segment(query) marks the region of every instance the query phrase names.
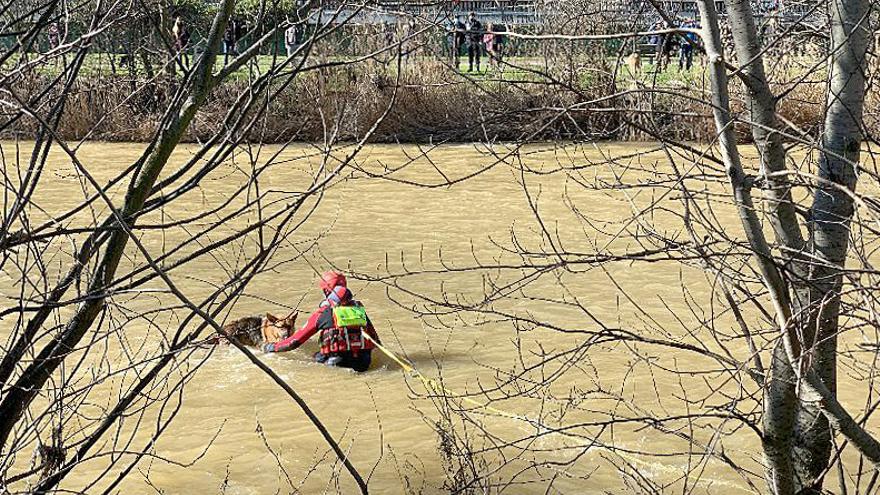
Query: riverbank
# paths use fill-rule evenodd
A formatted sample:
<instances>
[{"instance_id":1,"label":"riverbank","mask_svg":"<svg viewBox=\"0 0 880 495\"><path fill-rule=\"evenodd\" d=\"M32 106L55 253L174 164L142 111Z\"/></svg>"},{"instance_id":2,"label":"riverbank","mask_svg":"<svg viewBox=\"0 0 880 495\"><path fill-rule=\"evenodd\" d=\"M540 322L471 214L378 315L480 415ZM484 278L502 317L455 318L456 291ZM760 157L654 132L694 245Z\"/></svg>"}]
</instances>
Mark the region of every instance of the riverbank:
<instances>
[{"instance_id":1,"label":"riverbank","mask_svg":"<svg viewBox=\"0 0 880 495\"><path fill-rule=\"evenodd\" d=\"M577 66L561 72L529 65L520 69L497 70L474 74L457 72L435 60L417 60L402 68L399 77L394 66L376 61L304 72L283 88L272 88L273 96L255 94L255 108L264 110L247 132L250 139L271 143L294 141L322 141L331 136L340 140L357 140L364 136L390 105L391 110L372 135L371 142L461 142L507 140L585 139L631 141L662 138L684 141L710 141L714 136L707 77L701 68L680 72L674 67L656 76L649 66L635 79L625 69L587 70ZM68 140L148 141L155 132L179 80L170 76L148 80L122 76L80 77L70 90L65 112L56 133ZM205 141L229 126L226 113L250 87L250 77L237 77L217 89L188 130L186 141ZM780 102L780 116L807 135L814 135L823 117L823 80L801 83ZM5 128L0 138L32 138L36 123L21 118ZM23 86L22 96L32 96L45 85L44 76L36 76ZM869 98L865 119L871 132L876 125L877 98Z\"/></svg>"}]
</instances>

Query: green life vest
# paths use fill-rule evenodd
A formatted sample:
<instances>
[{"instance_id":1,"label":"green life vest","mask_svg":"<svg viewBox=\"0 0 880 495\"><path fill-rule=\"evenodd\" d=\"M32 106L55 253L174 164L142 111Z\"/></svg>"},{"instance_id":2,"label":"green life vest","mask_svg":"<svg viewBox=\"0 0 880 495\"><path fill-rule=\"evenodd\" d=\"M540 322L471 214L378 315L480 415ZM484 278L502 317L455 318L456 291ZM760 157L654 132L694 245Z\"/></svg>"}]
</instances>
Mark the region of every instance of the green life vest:
<instances>
[{"instance_id":1,"label":"green life vest","mask_svg":"<svg viewBox=\"0 0 880 495\"><path fill-rule=\"evenodd\" d=\"M334 306L332 310L334 327L322 330L321 335L321 351L324 355L345 352L353 352L356 356L359 351L370 351L373 347L372 342L363 338L363 332L367 329L368 323L366 312L363 306L357 305L349 306Z\"/></svg>"},{"instance_id":2,"label":"green life vest","mask_svg":"<svg viewBox=\"0 0 880 495\"><path fill-rule=\"evenodd\" d=\"M355 327L367 327L367 315L363 306L335 306L333 309L333 314L334 322L338 328Z\"/></svg>"}]
</instances>

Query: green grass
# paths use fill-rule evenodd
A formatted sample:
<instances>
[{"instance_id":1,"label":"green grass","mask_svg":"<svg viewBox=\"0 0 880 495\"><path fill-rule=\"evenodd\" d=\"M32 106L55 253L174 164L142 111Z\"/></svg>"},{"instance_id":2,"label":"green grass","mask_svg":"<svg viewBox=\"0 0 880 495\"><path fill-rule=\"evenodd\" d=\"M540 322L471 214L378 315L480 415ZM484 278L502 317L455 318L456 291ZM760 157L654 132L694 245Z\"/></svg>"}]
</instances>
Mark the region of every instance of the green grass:
<instances>
[{"instance_id":1,"label":"green grass","mask_svg":"<svg viewBox=\"0 0 880 495\"><path fill-rule=\"evenodd\" d=\"M114 54L101 52L87 54L80 75L87 77L103 77L112 76L127 77L129 73L129 65L125 62L123 54ZM482 57L479 71L468 72L467 56L460 59L459 72L476 78L493 78L501 76L509 80L525 80L534 77L527 71L508 66L490 69L487 63L489 57ZM263 74L271 70L273 66L283 61L285 57L280 54L276 57L269 55L260 55L231 75L232 80L247 80L251 74ZM530 67L540 70L543 66L537 57L507 57L505 61L515 66ZM35 69L40 73L51 76L57 75L61 70L65 62L61 59L54 59L40 65ZM146 71L141 58L136 56L134 70L138 77L145 77ZM407 63L417 63L421 60L438 60L434 55L422 55L417 57L411 57ZM14 66L21 60L21 56L8 60L4 68L8 70ZM321 59L323 60L338 61L349 60L355 57L338 56ZM393 75L396 69L396 64L393 60L388 63L388 70ZM153 72L163 71L163 66L154 61ZM218 64L223 65L224 57L221 53L218 57ZM28 54L29 61L35 59L40 54ZM190 53L189 64L195 63L195 57ZM176 72L180 74L179 66L175 66ZM70 63L71 57L67 57L66 61ZM319 59L314 57L315 62Z\"/></svg>"},{"instance_id":2,"label":"green grass","mask_svg":"<svg viewBox=\"0 0 880 495\"><path fill-rule=\"evenodd\" d=\"M543 71L546 63L542 58L529 56L506 56L505 61L508 65L489 68L488 57L481 57L480 70L468 72L467 55L460 57L459 73L478 81L502 81L516 82L539 81L541 76L530 71ZM695 55L692 70L679 71L677 59L673 59L666 69L655 74L656 68L654 64L643 62L638 79L642 84L649 86L704 88L708 85L708 78L700 57ZM99 52L87 54L81 75L85 77L108 77L114 75L112 60L115 64L115 75L123 78L129 76L129 66L123 63L123 55ZM271 55L260 55L233 74L230 80L239 82L246 81L254 74L264 74L285 58L279 54L276 58ZM62 60L53 60L40 65L36 70L40 73L51 76L59 74L62 66ZM625 64L617 71L617 82L621 87L631 83L633 78ZM790 63L782 72L781 76L793 80L804 70ZM583 71L578 82L586 88L597 78L595 71ZM405 65L437 60L435 55L417 55L409 58ZM138 77L145 77L146 72L141 59L137 57L135 69ZM396 72L396 63L391 59L385 69L385 74L394 77ZM354 57L336 56L312 59L343 61ZM20 59L8 61L2 69L10 70ZM607 62L610 67L617 62L616 57L608 57ZM154 72L162 71L162 67L154 64ZM224 56L220 54L217 62L222 65ZM33 60L38 54L28 54L28 59ZM780 77L779 71L774 71L775 79ZM194 57L190 54L190 64L194 63ZM429 70L438 70L433 66Z\"/></svg>"}]
</instances>

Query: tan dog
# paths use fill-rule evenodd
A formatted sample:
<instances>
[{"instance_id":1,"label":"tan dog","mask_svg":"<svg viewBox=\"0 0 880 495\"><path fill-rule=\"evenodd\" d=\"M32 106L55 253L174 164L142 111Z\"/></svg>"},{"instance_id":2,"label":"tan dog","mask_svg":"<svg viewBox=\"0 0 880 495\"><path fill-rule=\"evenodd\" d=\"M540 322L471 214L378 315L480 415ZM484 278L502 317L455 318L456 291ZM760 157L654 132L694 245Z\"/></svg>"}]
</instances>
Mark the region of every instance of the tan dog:
<instances>
[{"instance_id":1,"label":"tan dog","mask_svg":"<svg viewBox=\"0 0 880 495\"><path fill-rule=\"evenodd\" d=\"M295 331L295 325L298 314L294 312L281 319L267 312L265 317L257 316L246 317L227 323L222 327L226 335L244 345L256 347L261 347L266 343L274 343L285 339ZM207 341L212 344L223 343L229 343L223 335L216 334Z\"/></svg>"},{"instance_id":2,"label":"tan dog","mask_svg":"<svg viewBox=\"0 0 880 495\"><path fill-rule=\"evenodd\" d=\"M293 334L298 314L294 312L283 318L279 318L269 313L268 312L262 322L261 331L263 339L263 343L274 343L282 340Z\"/></svg>"},{"instance_id":3,"label":"tan dog","mask_svg":"<svg viewBox=\"0 0 880 495\"><path fill-rule=\"evenodd\" d=\"M633 52L624 59L626 65L632 77L637 77L641 72L641 58L639 52Z\"/></svg>"}]
</instances>

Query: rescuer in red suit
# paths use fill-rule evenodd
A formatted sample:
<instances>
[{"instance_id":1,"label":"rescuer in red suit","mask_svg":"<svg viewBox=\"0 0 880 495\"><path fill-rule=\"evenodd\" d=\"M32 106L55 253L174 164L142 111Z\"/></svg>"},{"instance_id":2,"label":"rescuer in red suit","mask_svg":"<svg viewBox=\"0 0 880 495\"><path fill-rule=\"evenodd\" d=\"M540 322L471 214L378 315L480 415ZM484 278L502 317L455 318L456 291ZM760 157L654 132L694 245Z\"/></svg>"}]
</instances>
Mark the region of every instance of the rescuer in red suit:
<instances>
[{"instance_id":1,"label":"rescuer in red suit","mask_svg":"<svg viewBox=\"0 0 880 495\"><path fill-rule=\"evenodd\" d=\"M320 351L314 355L315 361L331 366L350 368L359 372L367 371L371 362L371 353L375 346L374 342L380 343L378 336L361 303L353 299L344 275L334 271L329 271L322 274L318 284L325 297L316 311L312 313L303 327L288 338L278 342L264 345L263 350L267 352L283 352L296 349L316 333L320 333Z\"/></svg>"}]
</instances>

